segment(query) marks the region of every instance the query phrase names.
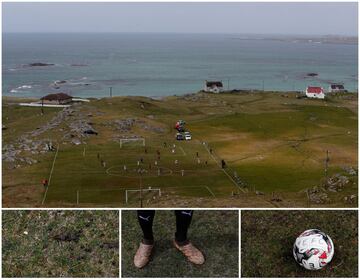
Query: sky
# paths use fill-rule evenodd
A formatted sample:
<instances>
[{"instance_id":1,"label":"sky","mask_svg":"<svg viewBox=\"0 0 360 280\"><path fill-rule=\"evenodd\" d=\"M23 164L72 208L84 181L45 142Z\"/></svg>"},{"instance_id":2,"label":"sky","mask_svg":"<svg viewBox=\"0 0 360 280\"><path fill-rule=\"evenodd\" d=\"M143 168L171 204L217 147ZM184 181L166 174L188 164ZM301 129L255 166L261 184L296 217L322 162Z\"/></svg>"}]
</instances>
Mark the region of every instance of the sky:
<instances>
[{"instance_id":1,"label":"sky","mask_svg":"<svg viewBox=\"0 0 360 280\"><path fill-rule=\"evenodd\" d=\"M358 35L358 12L357 3L320 2L316 3L291 3L285 2L271 3L220 3L125 3L93 3L77 3L17 2L9 3L2 4L2 22L3 32L150 32L185 33L231 33L254 34L327 35Z\"/></svg>"}]
</instances>

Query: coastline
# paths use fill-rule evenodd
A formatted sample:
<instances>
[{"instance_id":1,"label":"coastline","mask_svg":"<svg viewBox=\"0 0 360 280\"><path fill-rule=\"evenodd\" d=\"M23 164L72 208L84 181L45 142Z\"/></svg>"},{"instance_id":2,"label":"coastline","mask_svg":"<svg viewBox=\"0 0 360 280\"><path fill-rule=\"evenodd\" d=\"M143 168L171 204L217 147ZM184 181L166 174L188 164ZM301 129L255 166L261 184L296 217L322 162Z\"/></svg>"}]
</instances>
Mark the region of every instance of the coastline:
<instances>
[{"instance_id":1,"label":"coastline","mask_svg":"<svg viewBox=\"0 0 360 280\"><path fill-rule=\"evenodd\" d=\"M231 90L226 90L222 92L218 93L204 92L206 91L201 90L197 92L177 94L163 96L155 95L151 96L135 95L115 95L111 97L110 96L96 97L85 97L73 96L74 99L80 99L99 100L115 98L132 98L136 99L139 98L143 98L158 101L162 101L166 100L170 98L181 98L195 96L201 94L221 95L228 94L236 95L255 94L296 94L294 95L301 94L299 95L305 94L305 90L303 91L297 91L275 90L267 90L245 89L233 89ZM4 95L3 94L2 99L7 101L7 102L11 101L22 102L34 102L39 101L39 98L35 97L14 96ZM327 92L328 95L345 94L351 95L354 94L358 94L358 91L349 91L345 92L341 92L337 93Z\"/></svg>"}]
</instances>

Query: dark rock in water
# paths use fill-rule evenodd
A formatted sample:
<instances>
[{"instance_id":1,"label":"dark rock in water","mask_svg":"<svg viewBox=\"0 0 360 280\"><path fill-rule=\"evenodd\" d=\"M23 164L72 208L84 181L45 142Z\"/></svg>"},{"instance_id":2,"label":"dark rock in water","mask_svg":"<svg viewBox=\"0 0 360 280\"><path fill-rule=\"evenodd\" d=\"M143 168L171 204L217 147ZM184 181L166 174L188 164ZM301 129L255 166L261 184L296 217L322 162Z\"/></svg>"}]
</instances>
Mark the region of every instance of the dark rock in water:
<instances>
[{"instance_id":1,"label":"dark rock in water","mask_svg":"<svg viewBox=\"0 0 360 280\"><path fill-rule=\"evenodd\" d=\"M314 77L319 75L316 73L311 72L306 74L306 75L310 77Z\"/></svg>"},{"instance_id":2,"label":"dark rock in water","mask_svg":"<svg viewBox=\"0 0 360 280\"><path fill-rule=\"evenodd\" d=\"M71 66L76 67L85 67L89 65L85 64L71 64Z\"/></svg>"},{"instance_id":3,"label":"dark rock in water","mask_svg":"<svg viewBox=\"0 0 360 280\"><path fill-rule=\"evenodd\" d=\"M33 63L27 64L32 67L41 66L41 67L46 66L52 66L55 64L47 63L35 62L37 63Z\"/></svg>"}]
</instances>

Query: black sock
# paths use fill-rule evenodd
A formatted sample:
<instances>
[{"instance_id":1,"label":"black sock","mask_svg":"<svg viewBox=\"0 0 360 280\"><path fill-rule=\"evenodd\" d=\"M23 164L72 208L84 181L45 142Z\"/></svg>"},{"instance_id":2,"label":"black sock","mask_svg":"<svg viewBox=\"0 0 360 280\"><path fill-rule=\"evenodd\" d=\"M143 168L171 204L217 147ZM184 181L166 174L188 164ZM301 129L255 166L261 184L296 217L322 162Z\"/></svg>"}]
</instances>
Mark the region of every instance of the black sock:
<instances>
[{"instance_id":1,"label":"black sock","mask_svg":"<svg viewBox=\"0 0 360 280\"><path fill-rule=\"evenodd\" d=\"M141 228L143 232L143 243L148 245L152 245L154 243L153 230L152 231L153 222L155 214L155 210L138 210L137 213L138 220Z\"/></svg>"},{"instance_id":2,"label":"black sock","mask_svg":"<svg viewBox=\"0 0 360 280\"><path fill-rule=\"evenodd\" d=\"M175 210L176 220L176 227L175 240L178 245L182 246L188 244L189 242L187 238L187 232L190 225L192 219L193 211L191 210Z\"/></svg>"}]
</instances>

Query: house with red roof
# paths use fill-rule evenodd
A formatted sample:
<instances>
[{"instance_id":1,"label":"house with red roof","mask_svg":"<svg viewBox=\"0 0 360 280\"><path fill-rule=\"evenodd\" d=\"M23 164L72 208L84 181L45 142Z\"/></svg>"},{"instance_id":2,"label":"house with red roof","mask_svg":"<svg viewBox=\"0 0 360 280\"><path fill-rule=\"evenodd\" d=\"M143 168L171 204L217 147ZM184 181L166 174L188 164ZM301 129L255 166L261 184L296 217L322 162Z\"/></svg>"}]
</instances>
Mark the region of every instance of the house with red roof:
<instances>
[{"instance_id":1,"label":"house with red roof","mask_svg":"<svg viewBox=\"0 0 360 280\"><path fill-rule=\"evenodd\" d=\"M306 96L309 98L313 98L324 99L325 97L325 93L323 88L322 87L308 86L306 89Z\"/></svg>"}]
</instances>

